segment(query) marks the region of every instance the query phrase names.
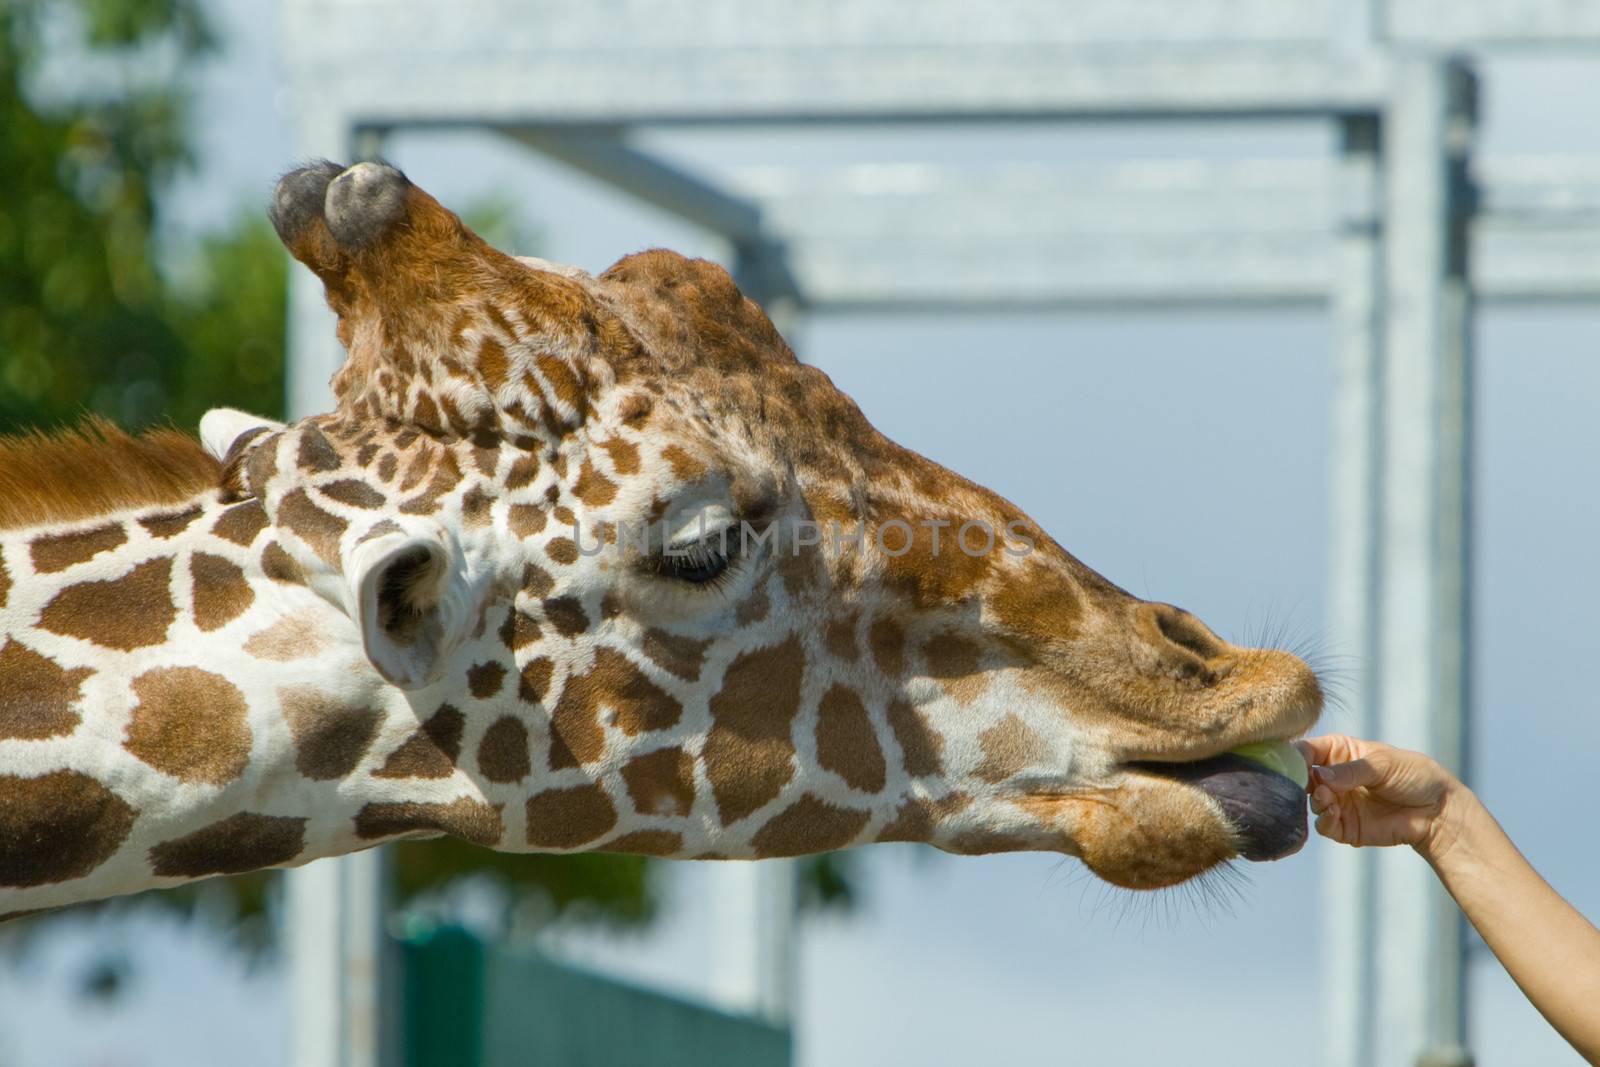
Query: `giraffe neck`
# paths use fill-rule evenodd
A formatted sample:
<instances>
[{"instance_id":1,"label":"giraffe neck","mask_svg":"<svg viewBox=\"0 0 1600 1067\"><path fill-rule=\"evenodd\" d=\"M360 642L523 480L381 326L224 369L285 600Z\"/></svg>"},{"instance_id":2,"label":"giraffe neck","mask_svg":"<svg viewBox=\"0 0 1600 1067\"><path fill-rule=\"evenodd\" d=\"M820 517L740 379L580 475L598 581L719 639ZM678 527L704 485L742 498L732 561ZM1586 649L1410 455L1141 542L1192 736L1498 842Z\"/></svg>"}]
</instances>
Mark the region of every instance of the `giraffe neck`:
<instances>
[{"instance_id":1,"label":"giraffe neck","mask_svg":"<svg viewBox=\"0 0 1600 1067\"><path fill-rule=\"evenodd\" d=\"M298 567L276 542L258 503L224 504L213 491L192 501L33 529L0 531L0 914L119 894L219 874L290 864L360 848L382 835L383 802L417 803L417 789L385 790L386 779L353 772L418 732L416 716L403 694L373 672L345 615L309 587ZM355 817L367 806L367 837Z\"/></svg>"}]
</instances>

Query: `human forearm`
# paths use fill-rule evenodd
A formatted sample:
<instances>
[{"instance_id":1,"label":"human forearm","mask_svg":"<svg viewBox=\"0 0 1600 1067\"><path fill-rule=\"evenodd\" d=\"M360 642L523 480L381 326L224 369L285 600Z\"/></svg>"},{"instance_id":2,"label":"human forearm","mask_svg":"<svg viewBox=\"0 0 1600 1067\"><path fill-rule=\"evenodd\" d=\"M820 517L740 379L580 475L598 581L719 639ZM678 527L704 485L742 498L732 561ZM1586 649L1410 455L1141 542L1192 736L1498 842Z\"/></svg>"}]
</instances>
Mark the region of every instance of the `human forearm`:
<instances>
[{"instance_id":1,"label":"human forearm","mask_svg":"<svg viewBox=\"0 0 1600 1067\"><path fill-rule=\"evenodd\" d=\"M1416 846L1507 971L1542 1014L1590 1063L1600 1064L1600 931L1571 906L1538 874L1475 795L1460 785L1452 789L1432 835Z\"/></svg>"}]
</instances>

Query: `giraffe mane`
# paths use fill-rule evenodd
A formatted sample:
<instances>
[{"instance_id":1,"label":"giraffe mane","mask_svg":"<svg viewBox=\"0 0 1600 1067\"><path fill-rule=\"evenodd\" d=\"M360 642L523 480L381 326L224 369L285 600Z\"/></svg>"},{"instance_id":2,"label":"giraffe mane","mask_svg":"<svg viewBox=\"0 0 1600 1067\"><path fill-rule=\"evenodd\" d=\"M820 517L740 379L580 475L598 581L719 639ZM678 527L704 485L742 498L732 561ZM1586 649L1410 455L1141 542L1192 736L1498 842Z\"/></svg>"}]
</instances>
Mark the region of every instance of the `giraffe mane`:
<instances>
[{"instance_id":1,"label":"giraffe mane","mask_svg":"<svg viewBox=\"0 0 1600 1067\"><path fill-rule=\"evenodd\" d=\"M73 428L0 437L0 531L86 518L141 505L177 504L219 485L223 467L192 437L174 429L160 429L133 436L100 417L90 416Z\"/></svg>"}]
</instances>

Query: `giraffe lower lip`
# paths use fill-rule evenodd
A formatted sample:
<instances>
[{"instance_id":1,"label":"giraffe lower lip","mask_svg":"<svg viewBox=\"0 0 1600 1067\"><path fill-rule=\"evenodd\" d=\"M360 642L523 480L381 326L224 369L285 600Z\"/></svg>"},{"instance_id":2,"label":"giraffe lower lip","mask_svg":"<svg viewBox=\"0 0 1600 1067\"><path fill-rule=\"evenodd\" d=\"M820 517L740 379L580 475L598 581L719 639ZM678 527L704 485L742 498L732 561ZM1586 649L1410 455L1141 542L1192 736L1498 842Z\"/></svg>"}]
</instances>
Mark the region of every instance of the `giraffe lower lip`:
<instances>
[{"instance_id":1,"label":"giraffe lower lip","mask_svg":"<svg viewBox=\"0 0 1600 1067\"><path fill-rule=\"evenodd\" d=\"M1292 780L1240 756L1226 753L1203 760L1177 763L1141 762L1129 764L1131 768L1195 786L1215 801L1240 839L1239 854L1250 861L1278 860L1300 850L1308 836L1306 792Z\"/></svg>"}]
</instances>

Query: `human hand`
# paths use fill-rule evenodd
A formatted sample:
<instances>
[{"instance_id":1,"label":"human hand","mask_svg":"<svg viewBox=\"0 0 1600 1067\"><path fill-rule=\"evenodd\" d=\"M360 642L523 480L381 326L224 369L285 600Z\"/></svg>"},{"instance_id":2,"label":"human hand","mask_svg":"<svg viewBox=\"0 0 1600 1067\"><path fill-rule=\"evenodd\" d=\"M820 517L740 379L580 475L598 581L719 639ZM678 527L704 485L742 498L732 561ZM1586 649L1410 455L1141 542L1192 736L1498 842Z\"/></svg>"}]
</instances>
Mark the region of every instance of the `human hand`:
<instances>
[{"instance_id":1,"label":"human hand","mask_svg":"<svg viewBox=\"0 0 1600 1067\"><path fill-rule=\"evenodd\" d=\"M1328 735L1295 742L1311 769L1308 787L1317 833L1332 840L1358 847L1409 844L1431 859L1454 837L1452 800L1464 787L1448 770L1424 754L1343 735Z\"/></svg>"}]
</instances>

